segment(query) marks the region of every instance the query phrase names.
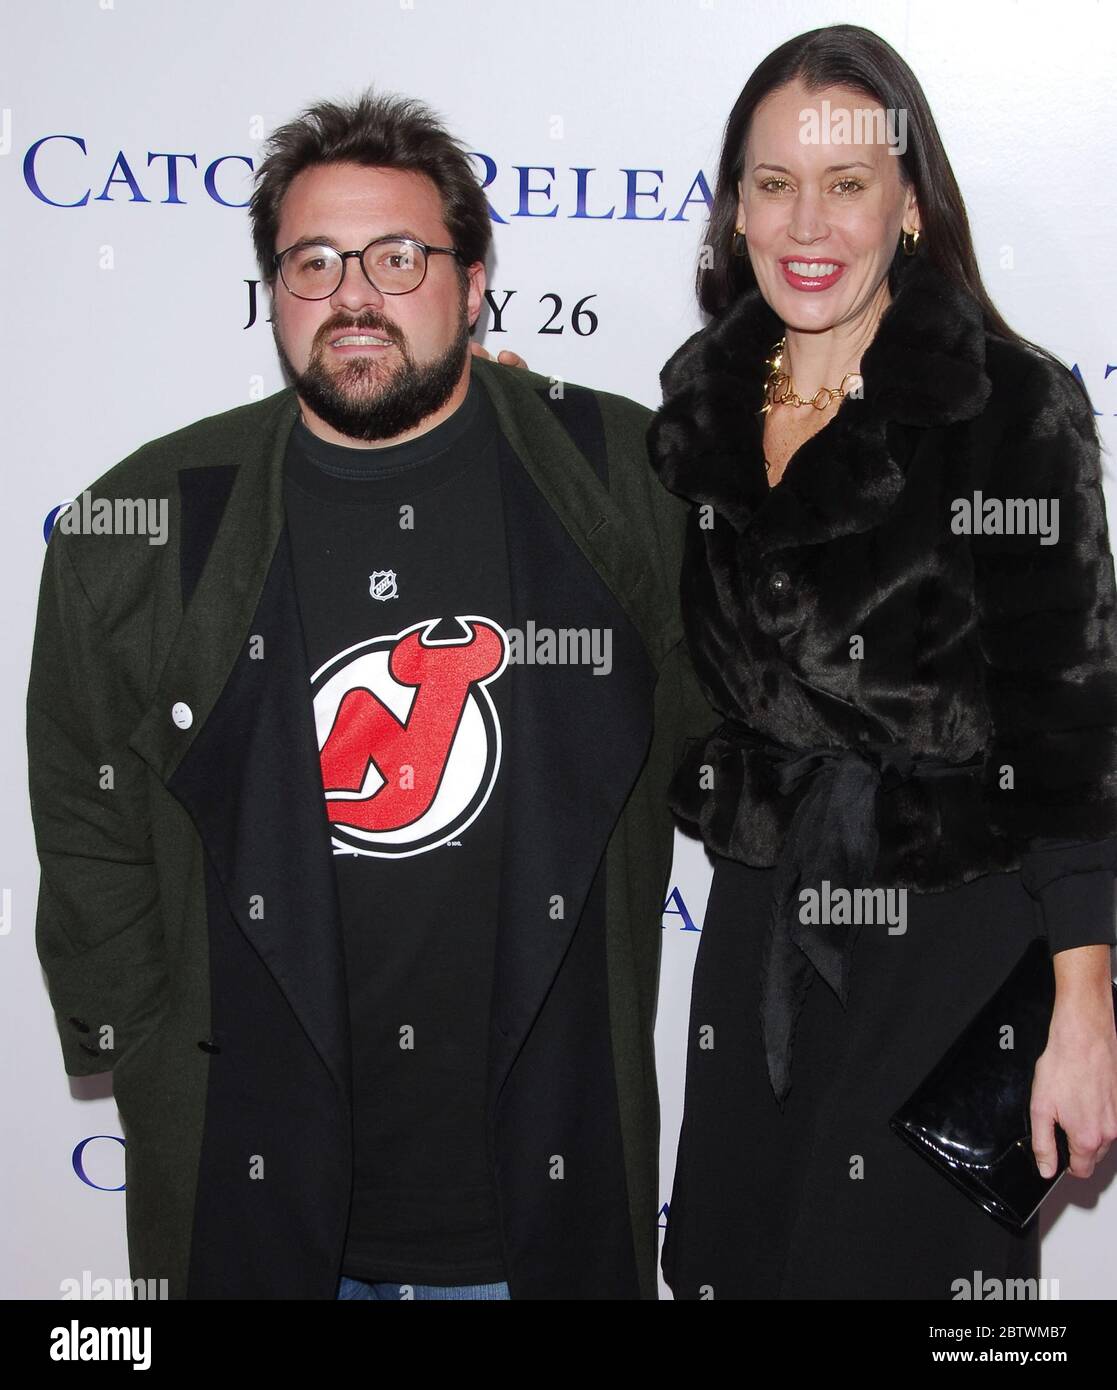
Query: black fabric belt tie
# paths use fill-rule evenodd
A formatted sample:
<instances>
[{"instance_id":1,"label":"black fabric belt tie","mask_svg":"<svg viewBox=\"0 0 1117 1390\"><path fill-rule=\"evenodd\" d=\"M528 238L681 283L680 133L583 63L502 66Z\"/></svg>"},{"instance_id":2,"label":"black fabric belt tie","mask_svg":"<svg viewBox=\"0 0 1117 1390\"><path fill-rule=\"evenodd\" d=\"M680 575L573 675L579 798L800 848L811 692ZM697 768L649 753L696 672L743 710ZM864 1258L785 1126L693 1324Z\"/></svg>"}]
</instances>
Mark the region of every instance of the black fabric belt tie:
<instances>
[{"instance_id":1,"label":"black fabric belt tie","mask_svg":"<svg viewBox=\"0 0 1117 1390\"><path fill-rule=\"evenodd\" d=\"M807 784L793 815L775 869L772 910L761 975L761 1024L769 1075L776 1099L782 1104L790 1089L791 1055L795 1029L814 969L846 1006L853 949L858 932L857 924L803 923L800 891L811 888L820 893L825 880L832 890L870 888L879 850L876 811L878 792L891 790L912 778L971 774L982 767L982 759L956 765L937 758L914 756L906 744L871 743L854 748L787 749L761 739L747 727L728 720L717 733L728 742L763 752L774 766L781 794L788 795ZM747 863L747 845L734 844L735 856Z\"/></svg>"}]
</instances>

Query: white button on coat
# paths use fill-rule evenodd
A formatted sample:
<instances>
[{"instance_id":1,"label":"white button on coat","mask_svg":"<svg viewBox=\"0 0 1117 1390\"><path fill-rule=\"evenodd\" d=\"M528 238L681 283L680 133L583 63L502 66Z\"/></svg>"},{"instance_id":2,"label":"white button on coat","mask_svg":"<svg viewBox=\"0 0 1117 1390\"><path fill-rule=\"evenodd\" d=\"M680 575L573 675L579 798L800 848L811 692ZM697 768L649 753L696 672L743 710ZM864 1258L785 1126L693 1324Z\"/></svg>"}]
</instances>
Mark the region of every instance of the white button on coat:
<instances>
[{"instance_id":1,"label":"white button on coat","mask_svg":"<svg viewBox=\"0 0 1117 1390\"><path fill-rule=\"evenodd\" d=\"M171 715L174 724L181 729L187 729L193 724L193 712L186 703L180 701L175 703L172 708Z\"/></svg>"}]
</instances>

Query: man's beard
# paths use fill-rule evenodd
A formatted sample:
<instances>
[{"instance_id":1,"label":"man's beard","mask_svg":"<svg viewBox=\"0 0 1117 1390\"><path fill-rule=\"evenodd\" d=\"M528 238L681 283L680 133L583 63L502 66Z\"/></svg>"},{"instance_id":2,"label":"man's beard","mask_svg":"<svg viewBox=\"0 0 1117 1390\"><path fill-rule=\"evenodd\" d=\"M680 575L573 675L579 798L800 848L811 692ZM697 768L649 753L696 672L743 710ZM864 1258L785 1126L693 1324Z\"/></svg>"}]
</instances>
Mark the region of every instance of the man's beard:
<instances>
[{"instance_id":1,"label":"man's beard","mask_svg":"<svg viewBox=\"0 0 1117 1390\"><path fill-rule=\"evenodd\" d=\"M341 321L319 332L305 372L297 374L283 348L276 324L273 320L273 334L280 361L298 395L322 420L344 436L368 442L391 439L411 430L444 406L460 379L469 346L470 328L463 294L457 334L447 349L430 363L417 365L398 327L370 312L352 321ZM403 361L381 382L381 365L363 354L344 361L335 373L326 367L327 339L345 332L373 333L390 339Z\"/></svg>"}]
</instances>

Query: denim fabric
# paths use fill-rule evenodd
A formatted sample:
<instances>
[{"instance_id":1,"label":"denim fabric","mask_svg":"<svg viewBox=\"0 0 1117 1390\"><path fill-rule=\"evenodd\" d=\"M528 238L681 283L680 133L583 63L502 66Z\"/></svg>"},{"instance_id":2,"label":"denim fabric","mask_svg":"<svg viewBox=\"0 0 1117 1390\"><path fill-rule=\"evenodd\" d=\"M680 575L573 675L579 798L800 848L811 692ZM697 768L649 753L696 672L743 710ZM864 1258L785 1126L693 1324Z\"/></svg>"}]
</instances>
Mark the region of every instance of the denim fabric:
<instances>
[{"instance_id":1,"label":"denim fabric","mask_svg":"<svg viewBox=\"0 0 1117 1390\"><path fill-rule=\"evenodd\" d=\"M421 1285L403 1285L396 1283L371 1283L342 1276L337 1298L348 1300L371 1300L404 1301L403 1289L409 1289L408 1300L511 1300L506 1282L476 1285L441 1286Z\"/></svg>"}]
</instances>

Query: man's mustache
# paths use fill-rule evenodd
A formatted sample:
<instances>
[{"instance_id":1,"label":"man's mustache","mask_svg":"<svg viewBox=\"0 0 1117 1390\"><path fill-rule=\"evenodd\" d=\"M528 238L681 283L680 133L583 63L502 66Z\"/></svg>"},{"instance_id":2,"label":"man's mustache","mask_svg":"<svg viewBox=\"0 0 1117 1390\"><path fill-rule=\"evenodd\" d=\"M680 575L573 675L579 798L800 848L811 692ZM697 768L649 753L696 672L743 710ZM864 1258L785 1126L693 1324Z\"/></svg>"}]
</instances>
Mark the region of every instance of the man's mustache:
<instances>
[{"instance_id":1,"label":"man's mustache","mask_svg":"<svg viewBox=\"0 0 1117 1390\"><path fill-rule=\"evenodd\" d=\"M353 320L335 320L324 326L319 332L316 342L317 346L326 347L331 337L340 333L373 333L389 339L394 343L402 346L404 342L403 335L395 325L385 320L365 317Z\"/></svg>"}]
</instances>

